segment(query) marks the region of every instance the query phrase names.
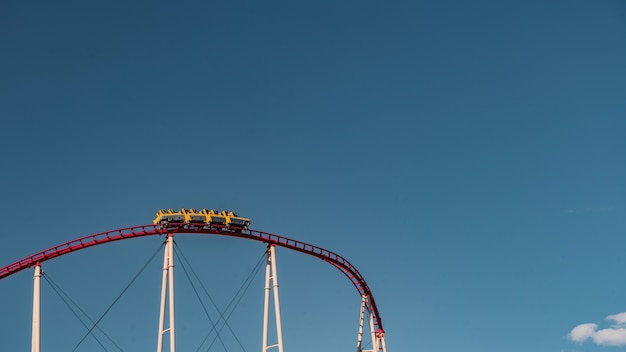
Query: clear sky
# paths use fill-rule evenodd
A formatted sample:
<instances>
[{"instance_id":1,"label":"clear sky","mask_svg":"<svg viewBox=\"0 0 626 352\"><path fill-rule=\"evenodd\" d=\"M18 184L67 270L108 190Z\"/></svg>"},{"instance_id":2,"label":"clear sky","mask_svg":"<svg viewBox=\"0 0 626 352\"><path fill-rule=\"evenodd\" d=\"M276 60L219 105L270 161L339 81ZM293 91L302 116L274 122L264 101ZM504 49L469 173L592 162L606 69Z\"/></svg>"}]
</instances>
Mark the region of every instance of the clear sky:
<instances>
[{"instance_id":1,"label":"clear sky","mask_svg":"<svg viewBox=\"0 0 626 352\"><path fill-rule=\"evenodd\" d=\"M67 240L102 231L151 222L157 209L186 207L228 209L252 218L252 228L309 242L338 253L352 262L365 277L377 300L387 336L388 351L507 351L586 352L626 350L626 269L624 265L626 216L626 1L316 1L186 1L162 3L151 1L47 1L3 2L0 6L0 210L5 220L1 229L0 266ZM355 349L360 299L356 290L340 272L319 260L282 249L277 250L286 351L351 350ZM43 263L46 274L94 319L98 319L159 247L163 237L123 241L89 249ZM265 251L263 244L235 239L178 235L177 246L222 311ZM162 256L161 251L98 325L125 351L155 351ZM30 348L32 270L25 270L0 282L0 351L24 351ZM210 351L255 351L261 348L263 271L254 280L228 322L244 349L226 328ZM42 351L72 351L86 331L45 280L42 284ZM196 351L211 326L182 267L176 265L178 350ZM103 351L91 336L76 351Z\"/></svg>"}]
</instances>

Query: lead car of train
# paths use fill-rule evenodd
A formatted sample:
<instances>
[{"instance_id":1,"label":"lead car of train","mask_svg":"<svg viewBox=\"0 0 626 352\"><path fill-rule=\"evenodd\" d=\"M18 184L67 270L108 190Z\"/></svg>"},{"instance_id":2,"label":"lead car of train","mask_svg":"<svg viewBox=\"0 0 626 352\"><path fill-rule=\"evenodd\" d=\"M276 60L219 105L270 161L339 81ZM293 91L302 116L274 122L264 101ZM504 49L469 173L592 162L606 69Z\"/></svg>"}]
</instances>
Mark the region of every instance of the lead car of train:
<instances>
[{"instance_id":1,"label":"lead car of train","mask_svg":"<svg viewBox=\"0 0 626 352\"><path fill-rule=\"evenodd\" d=\"M177 224L210 226L215 224L238 229L247 229L250 224L250 219L238 216L238 215L231 211L224 211L218 212L212 209L211 210L203 209L199 211L193 208L188 209L184 208L179 211L175 211L171 209L165 210L161 209L156 213L156 217L153 222L155 224Z\"/></svg>"}]
</instances>

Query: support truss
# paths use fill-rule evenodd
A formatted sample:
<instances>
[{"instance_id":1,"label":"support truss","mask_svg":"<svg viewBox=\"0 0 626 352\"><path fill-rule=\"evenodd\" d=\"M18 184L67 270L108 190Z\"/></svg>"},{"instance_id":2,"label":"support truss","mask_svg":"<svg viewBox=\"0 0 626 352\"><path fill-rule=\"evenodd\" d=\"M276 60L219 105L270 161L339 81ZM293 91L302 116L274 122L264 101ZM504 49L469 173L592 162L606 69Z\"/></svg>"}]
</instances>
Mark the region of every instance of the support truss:
<instances>
[{"instance_id":1,"label":"support truss","mask_svg":"<svg viewBox=\"0 0 626 352\"><path fill-rule=\"evenodd\" d=\"M357 342L357 352L386 352L386 344L383 330L375 328L375 321L370 296L365 294L362 297L360 313L360 321ZM363 340L364 328L366 317L368 321L371 338L372 350L363 350Z\"/></svg>"},{"instance_id":2,"label":"support truss","mask_svg":"<svg viewBox=\"0 0 626 352\"><path fill-rule=\"evenodd\" d=\"M336 267L349 279L358 291L362 298L360 322L357 346L357 352L386 352L385 335L380 315L372 293L365 280L355 267L344 258L337 254L317 246L265 232L248 229L240 229L234 230L225 225L199 226L191 228L182 223L165 225L159 224L151 224L130 227L98 233L75 239L36 253L0 268L0 279L14 274L27 268L35 266L33 314L33 329L32 352L39 351L40 300L39 293L40 263L79 250L119 240L156 235L167 235L164 259L158 342L157 352L163 352L163 336L169 332L170 352L175 352L174 295L174 269L173 234L177 233L218 235L242 238L269 244L266 272L263 348L262 352L267 352L272 348L278 348L278 352L283 352L282 332L274 246L279 246L314 256ZM273 290L277 343L269 347L268 338L270 293ZM372 349L364 350L363 338L365 325L368 325ZM165 307L169 305L169 327L165 329ZM370 345L368 340L366 346Z\"/></svg>"}]
</instances>

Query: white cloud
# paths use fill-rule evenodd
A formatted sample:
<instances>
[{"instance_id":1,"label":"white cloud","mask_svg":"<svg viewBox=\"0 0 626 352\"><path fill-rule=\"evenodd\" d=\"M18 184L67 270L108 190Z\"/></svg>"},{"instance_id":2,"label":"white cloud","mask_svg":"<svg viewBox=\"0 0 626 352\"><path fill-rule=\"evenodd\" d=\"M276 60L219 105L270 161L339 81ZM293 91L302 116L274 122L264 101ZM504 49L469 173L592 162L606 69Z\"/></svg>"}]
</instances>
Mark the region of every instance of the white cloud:
<instances>
[{"instance_id":1,"label":"white cloud","mask_svg":"<svg viewBox=\"0 0 626 352\"><path fill-rule=\"evenodd\" d=\"M598 324L590 323L581 324L572 329L568 336L569 339L577 343L582 343L589 339L591 339L595 344L605 346L626 346L626 312L610 315L605 318L607 321L611 321L615 323L612 327L604 329L598 330Z\"/></svg>"},{"instance_id":2,"label":"white cloud","mask_svg":"<svg viewBox=\"0 0 626 352\"><path fill-rule=\"evenodd\" d=\"M569 337L573 342L581 343L588 339L588 338L593 337L596 332L597 324L589 323L585 323L587 324L582 324L577 326L570 332Z\"/></svg>"},{"instance_id":3,"label":"white cloud","mask_svg":"<svg viewBox=\"0 0 626 352\"><path fill-rule=\"evenodd\" d=\"M599 345L616 346L622 346L626 345L626 329L622 328L609 328L596 331L592 337L595 343Z\"/></svg>"},{"instance_id":4,"label":"white cloud","mask_svg":"<svg viewBox=\"0 0 626 352\"><path fill-rule=\"evenodd\" d=\"M614 315L610 315L606 317L606 320L611 320L615 322L617 324L625 324L626 322L626 312L622 312Z\"/></svg>"}]
</instances>

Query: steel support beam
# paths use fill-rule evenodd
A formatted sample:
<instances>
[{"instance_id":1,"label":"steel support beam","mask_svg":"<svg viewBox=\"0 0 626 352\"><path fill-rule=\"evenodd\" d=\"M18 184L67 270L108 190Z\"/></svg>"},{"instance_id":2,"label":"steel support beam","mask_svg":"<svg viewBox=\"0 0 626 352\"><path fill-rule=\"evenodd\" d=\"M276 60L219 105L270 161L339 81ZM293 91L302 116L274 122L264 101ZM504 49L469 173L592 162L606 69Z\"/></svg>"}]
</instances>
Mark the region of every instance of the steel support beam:
<instances>
[{"instance_id":1,"label":"steel support beam","mask_svg":"<svg viewBox=\"0 0 626 352\"><path fill-rule=\"evenodd\" d=\"M157 345L157 352L163 352L163 337L165 333L169 333L170 348L169 352L175 352L176 348L175 339L174 290L174 262L173 239L173 234L168 234L165 247L161 293L159 327L159 331ZM169 328L165 329L165 315L166 301L169 296Z\"/></svg>"},{"instance_id":2,"label":"steel support beam","mask_svg":"<svg viewBox=\"0 0 626 352\"><path fill-rule=\"evenodd\" d=\"M39 262L35 264L34 275L33 298L32 334L31 352L40 352L40 329L41 321L40 323L41 311L41 298L40 294L41 284L41 267Z\"/></svg>"},{"instance_id":3,"label":"steel support beam","mask_svg":"<svg viewBox=\"0 0 626 352\"><path fill-rule=\"evenodd\" d=\"M281 319L279 297L279 287L278 282L275 249L274 245L270 244L268 247L266 268L265 289L264 314L263 337L263 345L262 352L266 352L272 348L278 348L278 352L283 352L282 324ZM269 323L270 289L273 291L275 319L277 339L277 343L273 345L268 345Z\"/></svg>"}]
</instances>

